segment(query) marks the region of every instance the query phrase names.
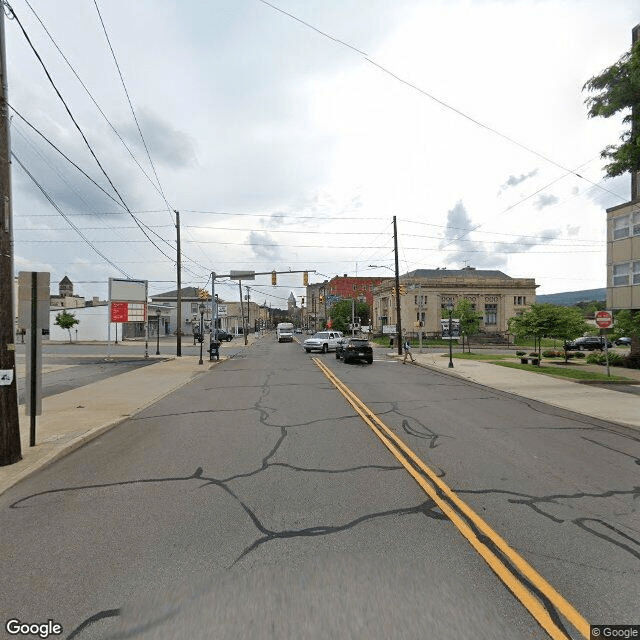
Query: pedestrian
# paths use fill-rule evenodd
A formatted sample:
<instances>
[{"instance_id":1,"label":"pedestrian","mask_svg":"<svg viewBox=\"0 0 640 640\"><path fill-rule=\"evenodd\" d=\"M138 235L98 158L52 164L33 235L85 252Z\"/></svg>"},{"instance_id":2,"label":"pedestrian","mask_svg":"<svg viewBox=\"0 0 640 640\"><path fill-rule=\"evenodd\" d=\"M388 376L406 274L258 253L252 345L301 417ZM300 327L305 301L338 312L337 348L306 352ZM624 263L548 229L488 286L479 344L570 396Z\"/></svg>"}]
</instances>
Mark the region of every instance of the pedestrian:
<instances>
[{"instance_id":1,"label":"pedestrian","mask_svg":"<svg viewBox=\"0 0 640 640\"><path fill-rule=\"evenodd\" d=\"M393 336L390 336L389 341L389 347L392 348L393 348L394 344L394 340Z\"/></svg>"},{"instance_id":2,"label":"pedestrian","mask_svg":"<svg viewBox=\"0 0 640 640\"><path fill-rule=\"evenodd\" d=\"M406 364L407 358L407 356L409 356L413 364L415 361L413 356L411 352L411 346L408 339L406 337L403 344L404 355L403 364Z\"/></svg>"}]
</instances>

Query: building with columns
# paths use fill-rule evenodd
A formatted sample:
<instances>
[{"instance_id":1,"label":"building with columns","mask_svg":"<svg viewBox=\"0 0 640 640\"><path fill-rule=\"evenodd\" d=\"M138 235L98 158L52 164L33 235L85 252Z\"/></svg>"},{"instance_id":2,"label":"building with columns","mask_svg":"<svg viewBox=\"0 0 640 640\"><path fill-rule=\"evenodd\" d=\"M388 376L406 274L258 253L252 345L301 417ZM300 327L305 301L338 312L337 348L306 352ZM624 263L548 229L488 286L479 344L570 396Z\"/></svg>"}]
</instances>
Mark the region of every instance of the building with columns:
<instances>
[{"instance_id":1,"label":"building with columns","mask_svg":"<svg viewBox=\"0 0 640 640\"><path fill-rule=\"evenodd\" d=\"M535 302L537 286L533 278L513 278L498 270L478 270L469 266L459 270L437 269L419 269L400 276L401 294L401 321L403 330L409 335L418 333L421 321L423 334L438 336L441 332L441 321L448 318L447 306L450 301L454 306L462 299L467 299L482 317L480 332L488 334L505 334L508 329L508 319L522 312L531 304ZM396 325L395 279L389 277L373 290L373 313L374 331L381 332L383 325Z\"/></svg>"}]
</instances>

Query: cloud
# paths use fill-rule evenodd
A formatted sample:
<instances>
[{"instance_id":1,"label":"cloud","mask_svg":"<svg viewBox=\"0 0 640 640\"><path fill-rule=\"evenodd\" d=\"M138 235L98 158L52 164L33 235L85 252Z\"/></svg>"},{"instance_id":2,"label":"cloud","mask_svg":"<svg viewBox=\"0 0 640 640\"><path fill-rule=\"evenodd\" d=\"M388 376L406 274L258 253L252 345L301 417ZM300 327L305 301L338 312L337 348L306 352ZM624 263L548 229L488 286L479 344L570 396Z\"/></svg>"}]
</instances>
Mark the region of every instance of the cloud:
<instances>
[{"instance_id":1,"label":"cloud","mask_svg":"<svg viewBox=\"0 0 640 640\"><path fill-rule=\"evenodd\" d=\"M137 114L137 118L152 159L154 163L161 163L173 169L182 169L194 166L197 160L195 139L190 135L173 127L170 123L162 119L150 108L142 108ZM135 123L121 124L117 128L123 137L127 139L128 146L135 147L137 156L146 157L146 151ZM147 161L139 160L143 167L147 165Z\"/></svg>"},{"instance_id":2,"label":"cloud","mask_svg":"<svg viewBox=\"0 0 640 640\"><path fill-rule=\"evenodd\" d=\"M274 260L279 260L283 258L281 250L276 241L267 233L263 233L255 231L251 231L248 236L247 240L248 244L255 255L258 258Z\"/></svg>"},{"instance_id":3,"label":"cloud","mask_svg":"<svg viewBox=\"0 0 640 640\"><path fill-rule=\"evenodd\" d=\"M605 180L600 186L595 186L586 192L590 200L603 209L606 209L627 202L630 198L631 193L630 184L630 174L627 173L617 177Z\"/></svg>"},{"instance_id":4,"label":"cloud","mask_svg":"<svg viewBox=\"0 0 640 640\"><path fill-rule=\"evenodd\" d=\"M546 207L550 206L559 202L559 198L552 194L540 194L534 202L534 206L537 210L541 210Z\"/></svg>"},{"instance_id":5,"label":"cloud","mask_svg":"<svg viewBox=\"0 0 640 640\"><path fill-rule=\"evenodd\" d=\"M498 194L499 196L504 191L512 187L516 186L520 184L526 180L534 176L539 172L537 168L526 174L522 174L519 176L511 175L500 188Z\"/></svg>"}]
</instances>

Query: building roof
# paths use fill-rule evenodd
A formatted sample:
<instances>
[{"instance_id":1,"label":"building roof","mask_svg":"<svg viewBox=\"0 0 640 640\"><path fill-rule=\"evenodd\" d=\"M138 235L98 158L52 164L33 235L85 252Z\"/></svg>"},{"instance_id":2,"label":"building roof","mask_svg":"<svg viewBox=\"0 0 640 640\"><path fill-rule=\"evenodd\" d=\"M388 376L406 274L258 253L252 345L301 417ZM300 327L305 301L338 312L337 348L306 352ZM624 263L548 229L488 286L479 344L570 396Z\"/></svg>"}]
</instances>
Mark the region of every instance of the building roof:
<instances>
[{"instance_id":1,"label":"building roof","mask_svg":"<svg viewBox=\"0 0 640 640\"><path fill-rule=\"evenodd\" d=\"M182 297L191 298L198 298L198 293L199 289L195 287L183 287L181 290ZM171 291L162 293L151 296L151 300L164 298L169 299L175 300L177 297L178 289Z\"/></svg>"},{"instance_id":2,"label":"building roof","mask_svg":"<svg viewBox=\"0 0 640 640\"><path fill-rule=\"evenodd\" d=\"M66 274L61 281L60 280L59 284L69 285L73 284L72 282Z\"/></svg>"},{"instance_id":3,"label":"building roof","mask_svg":"<svg viewBox=\"0 0 640 640\"><path fill-rule=\"evenodd\" d=\"M461 269L418 269L402 275L403 278L431 278L454 277L461 277L470 276L476 278L496 278L510 280L514 279L499 270L480 270L468 267Z\"/></svg>"}]
</instances>

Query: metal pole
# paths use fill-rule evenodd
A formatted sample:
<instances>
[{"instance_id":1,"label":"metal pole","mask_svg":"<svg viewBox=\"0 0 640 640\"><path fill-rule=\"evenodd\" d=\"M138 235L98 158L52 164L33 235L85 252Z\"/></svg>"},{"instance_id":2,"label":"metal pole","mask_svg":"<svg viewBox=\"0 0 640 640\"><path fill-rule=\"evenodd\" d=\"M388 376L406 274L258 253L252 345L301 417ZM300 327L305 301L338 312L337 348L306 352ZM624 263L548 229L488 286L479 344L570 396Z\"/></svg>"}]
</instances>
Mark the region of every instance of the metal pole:
<instances>
[{"instance_id":1,"label":"metal pole","mask_svg":"<svg viewBox=\"0 0 640 640\"><path fill-rule=\"evenodd\" d=\"M201 305L200 316L201 314L200 331L200 350L199 365L203 365L203 344L204 342L203 325L204 309Z\"/></svg>"},{"instance_id":2,"label":"metal pole","mask_svg":"<svg viewBox=\"0 0 640 640\"><path fill-rule=\"evenodd\" d=\"M241 307L242 321L244 340L245 345L247 345L248 341L246 333L245 321L244 308L242 290L241 280L238 280L239 286L239 290Z\"/></svg>"},{"instance_id":3,"label":"metal pole","mask_svg":"<svg viewBox=\"0 0 640 640\"><path fill-rule=\"evenodd\" d=\"M160 327L161 310L158 308L156 313L157 317L157 344L156 355L160 355L159 347Z\"/></svg>"},{"instance_id":4,"label":"metal pole","mask_svg":"<svg viewBox=\"0 0 640 640\"><path fill-rule=\"evenodd\" d=\"M454 311L450 308L448 309L449 313L449 352L450 358L448 368L453 368L454 366L452 360L452 311Z\"/></svg>"},{"instance_id":5,"label":"metal pole","mask_svg":"<svg viewBox=\"0 0 640 640\"><path fill-rule=\"evenodd\" d=\"M179 358L182 354L181 349L182 317L182 304L181 281L181 257L180 234L180 216L179 211L175 210L176 218L177 255L176 261L177 279L177 321L176 354Z\"/></svg>"},{"instance_id":6,"label":"metal pole","mask_svg":"<svg viewBox=\"0 0 640 640\"><path fill-rule=\"evenodd\" d=\"M37 332L38 328L37 317L37 272L31 272L31 332L30 355L31 362L30 365L31 370L30 391L30 447L36 446L36 417L37 395L37 361L38 339Z\"/></svg>"},{"instance_id":7,"label":"metal pole","mask_svg":"<svg viewBox=\"0 0 640 640\"><path fill-rule=\"evenodd\" d=\"M15 364L14 311L14 280L11 184L10 142L8 108L8 98L4 20L4 5L0 13L0 289L2 302L0 306L0 377L4 380L0 387L0 466L12 464L22 459L20 437ZM11 377L10 383L5 382Z\"/></svg>"},{"instance_id":8,"label":"metal pole","mask_svg":"<svg viewBox=\"0 0 640 640\"><path fill-rule=\"evenodd\" d=\"M422 341L423 327L423 318L422 320L423 312L422 313L423 306L423 300L421 290L421 284L419 284L419 352L422 353L423 347Z\"/></svg>"},{"instance_id":9,"label":"metal pole","mask_svg":"<svg viewBox=\"0 0 640 640\"><path fill-rule=\"evenodd\" d=\"M218 308L217 301L215 295L215 283L216 273L212 271L211 275L212 283L212 328L210 334L210 340L214 338L217 340Z\"/></svg>"},{"instance_id":10,"label":"metal pole","mask_svg":"<svg viewBox=\"0 0 640 640\"><path fill-rule=\"evenodd\" d=\"M397 232L397 225L396 216L393 216L394 240L395 268L396 303L396 309L397 319L396 323L397 343L397 351L398 355L402 355L402 347L401 340L402 336L401 313L400 290L399 267Z\"/></svg>"}]
</instances>

